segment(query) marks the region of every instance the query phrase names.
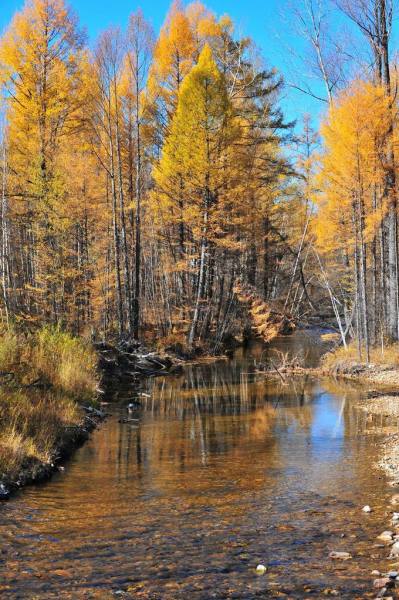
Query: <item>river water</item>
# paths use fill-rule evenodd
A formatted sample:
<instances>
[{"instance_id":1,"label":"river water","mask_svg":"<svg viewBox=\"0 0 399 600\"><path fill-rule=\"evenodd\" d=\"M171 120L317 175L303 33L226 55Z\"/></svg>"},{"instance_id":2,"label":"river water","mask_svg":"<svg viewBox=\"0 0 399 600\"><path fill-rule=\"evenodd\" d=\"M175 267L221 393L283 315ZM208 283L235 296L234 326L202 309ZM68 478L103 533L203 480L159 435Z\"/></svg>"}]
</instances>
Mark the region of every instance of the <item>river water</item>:
<instances>
[{"instance_id":1,"label":"river water","mask_svg":"<svg viewBox=\"0 0 399 600\"><path fill-rule=\"evenodd\" d=\"M257 345L247 351L239 350L232 360L186 367L180 376L149 380L143 387L142 409L132 416L139 420L120 424L132 392L123 389L107 408L113 414L48 484L26 489L0 508L0 597L5 599L90 598L207 599L298 598L320 598L338 593L341 598L372 598L372 569L387 570L387 549L376 546L375 537L386 528L389 488L379 472L372 465L378 457L380 425L354 406L362 391L346 384L308 378L267 381L263 375L255 374L256 364L264 358L265 349ZM316 361L321 349L316 338L301 336L277 344L293 353L306 353L309 364ZM334 550L351 552L353 559L345 562L332 561L327 555ZM268 568L263 576L256 575L255 568L260 562ZM375 509L367 516L361 509L367 503Z\"/></svg>"}]
</instances>

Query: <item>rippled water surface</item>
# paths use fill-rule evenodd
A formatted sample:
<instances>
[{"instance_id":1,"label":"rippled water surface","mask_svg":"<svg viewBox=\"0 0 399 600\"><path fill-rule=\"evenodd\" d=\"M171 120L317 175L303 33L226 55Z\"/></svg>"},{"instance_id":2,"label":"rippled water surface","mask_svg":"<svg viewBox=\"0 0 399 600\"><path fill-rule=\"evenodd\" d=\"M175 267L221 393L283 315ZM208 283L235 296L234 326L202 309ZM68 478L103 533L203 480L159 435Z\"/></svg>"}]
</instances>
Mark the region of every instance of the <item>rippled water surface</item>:
<instances>
[{"instance_id":1,"label":"rippled water surface","mask_svg":"<svg viewBox=\"0 0 399 600\"><path fill-rule=\"evenodd\" d=\"M299 379L266 381L264 376L255 374L255 363L262 360L262 348L256 347L246 353L240 350L232 361L186 367L182 376L148 381L142 410L133 415L139 421L120 423L132 390L121 390L115 402L107 407L113 414L55 478L44 486L28 488L0 508L0 598L147 598L156 599L265 598L321 598L336 589L343 598L373 598L371 569L387 568L387 549L375 546L375 536L386 528L387 487L379 472L371 467L376 458L378 425L353 405L361 392L342 383ZM280 342L294 353L310 349L309 362L319 351L315 340ZM327 557L331 550L349 551L354 559L340 564ZM259 562L267 566L267 574L258 577L254 570ZM360 510L367 503L375 509L369 516Z\"/></svg>"}]
</instances>

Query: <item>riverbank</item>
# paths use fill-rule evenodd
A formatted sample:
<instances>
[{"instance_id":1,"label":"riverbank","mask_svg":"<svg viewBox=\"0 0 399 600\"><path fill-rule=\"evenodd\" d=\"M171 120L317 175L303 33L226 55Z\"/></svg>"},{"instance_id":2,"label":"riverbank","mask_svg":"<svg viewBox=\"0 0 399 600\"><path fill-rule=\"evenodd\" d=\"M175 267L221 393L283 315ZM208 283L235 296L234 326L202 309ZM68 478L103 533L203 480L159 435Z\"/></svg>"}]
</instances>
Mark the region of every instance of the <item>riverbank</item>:
<instances>
[{"instance_id":1,"label":"riverbank","mask_svg":"<svg viewBox=\"0 0 399 600\"><path fill-rule=\"evenodd\" d=\"M341 348L327 354L322 361L322 375L355 382L367 387L366 397L358 403L360 409L366 412L369 419L379 418L380 422L386 421L386 434L381 444L383 456L376 464L389 476L399 481L399 433L397 432L399 421L399 349L397 344L387 347L383 353L379 348L372 351L371 358L373 362L366 364L356 360L355 349L351 346L348 352Z\"/></svg>"},{"instance_id":2,"label":"riverbank","mask_svg":"<svg viewBox=\"0 0 399 600\"><path fill-rule=\"evenodd\" d=\"M3 456L3 470L0 481L0 500L7 500L16 491L28 485L41 483L50 479L54 473L63 470L63 463L84 443L88 440L90 433L105 419L106 414L91 407L77 407L73 410L76 418L68 422L57 422L57 436L52 440L51 445L43 455L34 455L26 450L26 443L17 438L14 442L14 457ZM32 438L32 446L38 444L38 435ZM60 402L57 402L57 412L60 412ZM46 435L49 439L49 431L45 430Z\"/></svg>"},{"instance_id":3,"label":"riverbank","mask_svg":"<svg viewBox=\"0 0 399 600\"><path fill-rule=\"evenodd\" d=\"M399 435L396 431L399 423L399 345L395 344L385 347L383 351L379 348L372 348L369 365L358 359L358 347L353 343L346 350L342 347L334 348L327 348L318 366L312 367L304 366L295 356L292 358L281 353L281 361L277 362L273 359L260 366L260 372L265 373L267 377L278 378L287 383L292 376L300 377L331 378L337 381L343 381L352 382L365 388L364 398L357 403L360 409L366 412L369 418L377 417L390 421L392 426L382 442L383 450L383 457L378 465L389 475L399 480ZM331 343L336 343L336 336L328 334L320 334L319 341L327 342L331 336Z\"/></svg>"}]
</instances>

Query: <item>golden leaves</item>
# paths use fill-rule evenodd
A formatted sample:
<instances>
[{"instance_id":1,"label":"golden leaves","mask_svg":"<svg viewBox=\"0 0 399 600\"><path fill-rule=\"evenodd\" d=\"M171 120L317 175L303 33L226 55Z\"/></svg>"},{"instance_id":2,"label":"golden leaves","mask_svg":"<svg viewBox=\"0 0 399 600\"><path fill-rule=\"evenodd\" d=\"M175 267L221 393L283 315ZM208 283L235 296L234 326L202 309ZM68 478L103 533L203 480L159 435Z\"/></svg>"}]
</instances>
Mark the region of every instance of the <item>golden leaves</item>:
<instances>
[{"instance_id":1,"label":"golden leaves","mask_svg":"<svg viewBox=\"0 0 399 600\"><path fill-rule=\"evenodd\" d=\"M386 206L379 189L383 187L386 176L386 167L381 150L390 134L392 121L391 100L386 94L384 89L369 82L358 80L340 95L335 105L331 107L327 117L321 129L326 149L320 158L321 167L317 182L321 192L318 214L314 224L314 229L320 244L326 251L343 246L353 246L356 232L353 221L362 220L362 230L366 241L373 238L385 214Z\"/></svg>"}]
</instances>

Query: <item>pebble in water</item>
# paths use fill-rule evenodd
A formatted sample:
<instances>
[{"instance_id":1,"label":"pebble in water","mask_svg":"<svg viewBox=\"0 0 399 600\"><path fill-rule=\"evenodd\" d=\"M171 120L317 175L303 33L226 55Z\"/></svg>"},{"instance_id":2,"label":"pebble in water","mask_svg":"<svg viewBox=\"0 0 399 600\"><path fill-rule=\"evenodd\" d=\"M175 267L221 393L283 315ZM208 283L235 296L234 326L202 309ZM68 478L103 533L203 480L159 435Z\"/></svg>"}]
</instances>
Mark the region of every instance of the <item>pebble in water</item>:
<instances>
[{"instance_id":1,"label":"pebble in water","mask_svg":"<svg viewBox=\"0 0 399 600\"><path fill-rule=\"evenodd\" d=\"M399 513L395 512L394 512L391 519L391 524L394 526L399 526Z\"/></svg>"},{"instance_id":2,"label":"pebble in water","mask_svg":"<svg viewBox=\"0 0 399 600\"><path fill-rule=\"evenodd\" d=\"M266 567L262 564L258 564L256 568L256 573L259 575L263 575L266 571Z\"/></svg>"},{"instance_id":3,"label":"pebble in water","mask_svg":"<svg viewBox=\"0 0 399 600\"><path fill-rule=\"evenodd\" d=\"M368 513L372 512L372 508L368 505L365 505L362 510L363 512Z\"/></svg>"},{"instance_id":4,"label":"pebble in water","mask_svg":"<svg viewBox=\"0 0 399 600\"><path fill-rule=\"evenodd\" d=\"M10 494L10 492L6 486L2 483L0 485L0 498L3 499L7 499Z\"/></svg>"},{"instance_id":5,"label":"pebble in water","mask_svg":"<svg viewBox=\"0 0 399 600\"><path fill-rule=\"evenodd\" d=\"M329 556L331 559L342 560L348 560L352 558L351 554L347 552L333 551L331 552L330 552Z\"/></svg>"},{"instance_id":6,"label":"pebble in water","mask_svg":"<svg viewBox=\"0 0 399 600\"><path fill-rule=\"evenodd\" d=\"M392 531L384 531L379 535L377 539L378 539L385 542L391 542L394 536L394 535Z\"/></svg>"}]
</instances>

